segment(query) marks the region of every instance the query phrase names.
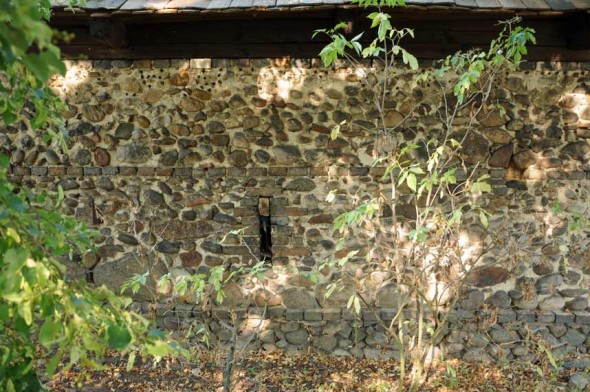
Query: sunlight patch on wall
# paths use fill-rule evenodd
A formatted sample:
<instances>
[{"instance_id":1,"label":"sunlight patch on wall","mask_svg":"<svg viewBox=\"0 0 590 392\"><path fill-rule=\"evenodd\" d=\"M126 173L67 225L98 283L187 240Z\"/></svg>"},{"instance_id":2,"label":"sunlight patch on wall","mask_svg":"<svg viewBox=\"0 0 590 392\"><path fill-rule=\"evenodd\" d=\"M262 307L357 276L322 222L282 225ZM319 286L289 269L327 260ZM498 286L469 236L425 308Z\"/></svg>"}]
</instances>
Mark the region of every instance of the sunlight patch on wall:
<instances>
[{"instance_id":1,"label":"sunlight patch on wall","mask_svg":"<svg viewBox=\"0 0 590 392\"><path fill-rule=\"evenodd\" d=\"M301 89L303 85L306 75L306 70L301 68L293 67L288 69L277 67L265 67L260 69L258 80L259 96L266 100L271 100L278 95L284 100L288 100L290 92L295 89Z\"/></svg>"}]
</instances>

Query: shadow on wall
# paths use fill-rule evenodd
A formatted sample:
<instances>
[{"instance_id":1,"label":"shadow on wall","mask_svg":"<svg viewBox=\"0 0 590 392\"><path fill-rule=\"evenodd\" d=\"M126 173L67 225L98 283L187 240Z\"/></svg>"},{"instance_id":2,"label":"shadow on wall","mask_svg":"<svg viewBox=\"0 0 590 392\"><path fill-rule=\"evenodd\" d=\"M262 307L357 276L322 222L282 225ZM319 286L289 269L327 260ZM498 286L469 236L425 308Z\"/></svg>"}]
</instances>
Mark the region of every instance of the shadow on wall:
<instances>
[{"instance_id":1,"label":"shadow on wall","mask_svg":"<svg viewBox=\"0 0 590 392\"><path fill-rule=\"evenodd\" d=\"M83 255L71 267L116 290L131 277L146 274L146 286L136 295L140 301L158 298L155 282L168 272L174 277L206 272L222 264L234 269L260 258L259 197L271 197L273 268L265 271L265 282L254 276L227 288L225 304L284 305L293 317L330 319L329 313L319 309L346 308L347 295L322 298L333 275L323 270L318 285L303 277L326 259L334 257L339 236L331 226L335 216L353 207L352 197L387 195L388 183L382 179L383 168L371 167L372 131L376 126L375 112L370 105L372 92L359 82L361 75L344 67L325 69L308 60L281 64L265 61L189 60L79 62L70 64L66 77L53 84L68 103L69 153L33 140L31 134L9 133L15 175L26 184L41 188L64 188L66 210L100 230L96 255ZM587 278L584 272L590 267L585 234L570 234L563 211L586 214L589 188L586 178L590 116L587 105L587 71L529 70L505 76L496 97L506 109L506 117L484 117L466 153L488 163L481 169L490 175L495 194L486 200L495 237L511 233L511 246L499 242L492 247L491 262L506 261L511 267L496 266L475 276L473 286L483 293L475 302L493 307L497 292L507 294L502 309L567 311L566 303L577 300L576 311L585 311ZM408 125L399 131L406 142L419 142L427 132L437 132L437 108L431 86L418 86L401 70L390 93L387 116L393 124L408 116ZM360 250L353 263L361 270L367 258L388 251L374 246L375 232L348 238L346 251ZM471 228L458 241L473 255L493 241ZM332 127L347 121L335 141L330 136ZM376 275L374 284L388 294L391 288ZM338 195L334 203L326 203L326 196L335 189ZM550 209L557 199L562 210Z\"/></svg>"}]
</instances>

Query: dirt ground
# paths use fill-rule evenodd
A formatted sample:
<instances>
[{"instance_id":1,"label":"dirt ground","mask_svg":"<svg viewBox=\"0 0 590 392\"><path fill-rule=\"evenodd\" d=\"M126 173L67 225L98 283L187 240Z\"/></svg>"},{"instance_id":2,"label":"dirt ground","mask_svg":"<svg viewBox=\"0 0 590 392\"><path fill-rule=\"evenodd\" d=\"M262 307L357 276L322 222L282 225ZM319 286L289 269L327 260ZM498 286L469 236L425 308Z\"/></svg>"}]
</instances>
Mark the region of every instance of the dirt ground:
<instances>
[{"instance_id":1,"label":"dirt ground","mask_svg":"<svg viewBox=\"0 0 590 392\"><path fill-rule=\"evenodd\" d=\"M235 368L232 391L274 391L395 391L399 375L399 363L394 360L379 361L344 357L339 358L313 353L290 355L280 352L267 353L253 353L241 359ZM157 363L137 361L130 371L126 371L127 363L125 358L110 356L104 359L106 369L99 371L82 372L78 367L60 372L46 383L51 391L118 392L171 391L222 391L223 356L218 353L202 353L198 363L190 363L173 360ZM470 364L456 360L451 360L440 363L431 369L420 391L469 391L478 392L497 391L524 392L565 390L570 373L566 370L556 370L547 364L513 363L489 365Z\"/></svg>"}]
</instances>

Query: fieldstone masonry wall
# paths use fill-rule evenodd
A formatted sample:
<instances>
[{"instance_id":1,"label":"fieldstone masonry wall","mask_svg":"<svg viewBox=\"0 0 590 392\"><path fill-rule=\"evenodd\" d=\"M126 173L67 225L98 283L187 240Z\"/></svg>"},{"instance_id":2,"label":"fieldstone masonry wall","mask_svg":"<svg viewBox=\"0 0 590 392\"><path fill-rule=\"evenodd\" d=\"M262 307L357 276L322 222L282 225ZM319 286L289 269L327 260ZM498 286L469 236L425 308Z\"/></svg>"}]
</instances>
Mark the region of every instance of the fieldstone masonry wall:
<instances>
[{"instance_id":1,"label":"fieldstone masonry wall","mask_svg":"<svg viewBox=\"0 0 590 392\"><path fill-rule=\"evenodd\" d=\"M24 126L2 128L0 145L11 157L12 180L39 189L64 188L66 211L100 230L96 254L83 255L69 266L73 273L85 274L96 283L118 289L132 274L150 271L152 282L136 296L139 301L153 300L153 281L168 271L175 275L205 271L224 262L241 265L259 257L258 197L271 196L272 266L264 286L254 279L242 287L228 286L225 305L254 304L250 312L242 311L247 328L253 320L265 321L265 330L257 339L262 348L303 349L311 345L338 355L394 356L372 314L357 318L344 309L348 298L322 296L331 273L315 286L295 272L308 271L325 258L334 257L336 236L331 226L333 218L351 205L346 193L377 194L388 187L381 167L371 167L372 131L377 114L370 104L372 91L363 87L354 71L346 68L323 69L313 60L192 60L140 61L83 61L70 64L66 77L54 80L54 87L67 101L68 152L40 140ZM478 131L469 135L464 148L467 163L481 163L480 172L490 174L494 194L487 199L491 229L516 233L518 248L494 247L490 257L502 261L473 277L472 288L459 304L452 330L447 337L446 352L475 360L529 355L523 344L529 330L541 334L550 345L572 352L585 352L590 347L588 301L590 262L587 234L571 234L564 219L550 211L551 202L558 199L566 209L586 215L590 188L590 143L590 64L526 64L522 71L502 76L493 98L506 109L506 116L494 109L479 118ZM419 143L425 134L439 130L433 86L418 87L407 72L401 69L386 104L388 124L392 126L409 117L399 136ZM189 304L178 303L175 307L158 306L156 314L166 326L175 326L178 319L210 318ZM350 238L346 251L359 248L359 266L366 254L366 245L360 238ZM386 305L390 288L375 281L375 299ZM330 140L330 128L344 120L348 121L337 140ZM325 201L326 195L333 189L341 191L334 204ZM560 251L560 244L569 247L566 263ZM217 321L211 322L212 331L222 331ZM242 228L242 238L227 233ZM259 313L260 306L269 306L265 315ZM138 309L153 309L139 302ZM215 316L226 317L219 309Z\"/></svg>"}]
</instances>

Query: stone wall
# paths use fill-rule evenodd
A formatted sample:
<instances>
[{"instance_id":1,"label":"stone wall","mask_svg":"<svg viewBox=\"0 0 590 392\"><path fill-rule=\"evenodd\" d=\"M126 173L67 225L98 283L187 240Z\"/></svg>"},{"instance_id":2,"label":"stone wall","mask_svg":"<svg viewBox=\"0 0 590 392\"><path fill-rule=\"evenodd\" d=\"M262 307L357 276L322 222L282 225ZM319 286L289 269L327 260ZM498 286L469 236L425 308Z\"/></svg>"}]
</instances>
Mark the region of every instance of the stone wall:
<instances>
[{"instance_id":1,"label":"stone wall","mask_svg":"<svg viewBox=\"0 0 590 392\"><path fill-rule=\"evenodd\" d=\"M256 350L273 351L281 349L291 353L304 352L310 348L338 356L351 356L371 358L399 358L399 352L388 336L381 322L389 324L396 313L394 309L381 309L378 315L368 311L358 315L347 309L319 308L311 309L292 309L276 306L267 309L255 308L234 310L231 314L223 308L204 312L201 307L184 304L171 305L137 302L132 305L136 311L157 319L161 326L169 329L186 331L206 323L212 336L222 342L229 342L232 332L222 325L239 325L238 346ZM590 366L590 359L578 354L586 354L590 346L590 311L545 311L523 310L507 307L484 310L460 309L452 319L443 342L437 349L434 358L460 357L469 361L485 363L514 360L533 363L546 355L539 348L539 343L551 350L556 358L565 358L563 367L584 369ZM415 316L408 311L407 318Z\"/></svg>"},{"instance_id":2,"label":"stone wall","mask_svg":"<svg viewBox=\"0 0 590 392\"><path fill-rule=\"evenodd\" d=\"M153 280L169 271L174 275L203 271L225 262L237 266L259 258L259 196L271 197L273 260L264 285L254 279L248 285L228 287L225 305L250 304L270 306L281 325L268 344L301 348L308 336L341 334L324 347L349 353L350 333L341 333L347 298L322 297L331 276L328 270L316 286L299 276L334 254L337 236L332 227L333 218L351 206L347 193L376 194L388 186L381 167L371 167L372 137L377 114L370 104L372 91L362 86L355 72L346 68L323 69L315 60L191 60L141 61L83 61L69 64L67 76L54 81L54 87L67 102L68 152L39 140L24 126L3 128L0 145L10 155L13 180L38 189L65 189L65 210L100 231L96 254L83 255L69 265L72 272L117 290L133 273L149 272ZM490 255L502 262L476 275L457 313L472 321L459 324L448 340L453 354L466 355L486 342L498 341L510 350L504 355L518 355L519 345L503 338L511 321L525 321L546 331L551 341L585 353L587 346L589 262L587 234L570 234L565 220L549 209L556 199L567 209L587 215L589 179L590 96L590 64L526 64L522 71L502 76L493 98L507 110L504 116L497 110L479 118L477 131L469 136L464 147L466 161L481 164L479 172L490 174L494 194L486 200L492 229L516 233L516 248L494 247ZM419 143L425 134L439 130L432 86L418 87L406 71L401 70L386 104L388 124L393 125L409 117L399 136ZM372 336L379 332L368 316L364 320L359 349L382 347ZM362 265L368 245L359 238L350 238L346 250L361 250L354 262ZM479 311L509 314L509 320L482 324ZM289 333L301 330L303 321L315 329L295 342ZM330 140L330 129L345 119L347 123L337 140ZM150 289L140 290L137 300L153 300ZM324 201L331 189L341 192L334 203ZM375 282L375 299L388 293ZM569 247L565 260L559 246ZM226 234L241 229L242 236Z\"/></svg>"}]
</instances>

